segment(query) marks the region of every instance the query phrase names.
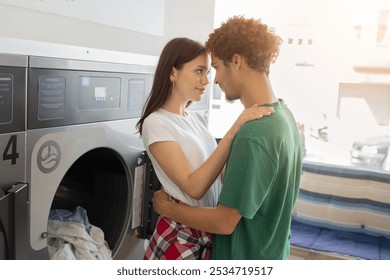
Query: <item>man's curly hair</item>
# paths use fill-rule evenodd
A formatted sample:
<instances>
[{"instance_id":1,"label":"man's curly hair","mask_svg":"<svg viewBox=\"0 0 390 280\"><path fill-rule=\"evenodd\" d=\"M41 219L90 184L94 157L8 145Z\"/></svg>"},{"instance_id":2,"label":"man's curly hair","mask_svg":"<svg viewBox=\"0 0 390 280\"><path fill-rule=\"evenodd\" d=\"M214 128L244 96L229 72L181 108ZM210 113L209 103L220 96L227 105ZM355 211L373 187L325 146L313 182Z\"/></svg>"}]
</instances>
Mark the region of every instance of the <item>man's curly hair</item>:
<instances>
[{"instance_id":1,"label":"man's curly hair","mask_svg":"<svg viewBox=\"0 0 390 280\"><path fill-rule=\"evenodd\" d=\"M258 71L269 73L269 68L271 63L274 63L279 53L280 46L282 42L281 38L275 34L273 29L262 23L261 20L251 19L246 19L242 16L235 16L222 23L220 27L214 30L210 35L205 45L206 49L225 63L230 62L234 54L239 54L245 58L248 66Z\"/></svg>"}]
</instances>

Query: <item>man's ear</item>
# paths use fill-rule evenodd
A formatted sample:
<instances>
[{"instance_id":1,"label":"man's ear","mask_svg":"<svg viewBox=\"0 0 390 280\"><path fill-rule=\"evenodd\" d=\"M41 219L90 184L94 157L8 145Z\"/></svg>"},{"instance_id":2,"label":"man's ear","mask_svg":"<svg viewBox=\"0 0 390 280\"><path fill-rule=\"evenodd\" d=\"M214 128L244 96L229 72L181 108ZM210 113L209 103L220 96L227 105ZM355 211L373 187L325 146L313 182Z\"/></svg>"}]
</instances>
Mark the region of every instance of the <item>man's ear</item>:
<instances>
[{"instance_id":1,"label":"man's ear","mask_svg":"<svg viewBox=\"0 0 390 280\"><path fill-rule=\"evenodd\" d=\"M239 69L241 66L243 61L242 56L238 54L234 54L232 58L232 62L233 66L235 69Z\"/></svg>"}]
</instances>

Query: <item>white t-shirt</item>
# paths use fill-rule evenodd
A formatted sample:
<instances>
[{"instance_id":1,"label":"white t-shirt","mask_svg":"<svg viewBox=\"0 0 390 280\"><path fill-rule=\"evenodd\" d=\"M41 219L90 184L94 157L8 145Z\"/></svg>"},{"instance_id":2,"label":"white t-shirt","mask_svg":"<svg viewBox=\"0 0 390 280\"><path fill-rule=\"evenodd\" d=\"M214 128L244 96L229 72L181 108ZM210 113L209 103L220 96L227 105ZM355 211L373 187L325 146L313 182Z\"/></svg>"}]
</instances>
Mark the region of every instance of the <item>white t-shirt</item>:
<instances>
[{"instance_id":1,"label":"white t-shirt","mask_svg":"<svg viewBox=\"0 0 390 280\"><path fill-rule=\"evenodd\" d=\"M216 147L216 142L214 138L208 130L204 119L198 114L191 111L187 111L187 116L183 117L160 108L148 116L143 123L143 129L142 138L148 154L151 160L157 176L160 182L168 194L192 206L211 207L216 206L221 188L221 181L219 176L211 187L205 194L202 199L198 200L192 198L182 191L165 173L153 157L149 150L149 145L161 141L174 141L180 146L190 166L193 170L197 169L212 154Z\"/></svg>"}]
</instances>

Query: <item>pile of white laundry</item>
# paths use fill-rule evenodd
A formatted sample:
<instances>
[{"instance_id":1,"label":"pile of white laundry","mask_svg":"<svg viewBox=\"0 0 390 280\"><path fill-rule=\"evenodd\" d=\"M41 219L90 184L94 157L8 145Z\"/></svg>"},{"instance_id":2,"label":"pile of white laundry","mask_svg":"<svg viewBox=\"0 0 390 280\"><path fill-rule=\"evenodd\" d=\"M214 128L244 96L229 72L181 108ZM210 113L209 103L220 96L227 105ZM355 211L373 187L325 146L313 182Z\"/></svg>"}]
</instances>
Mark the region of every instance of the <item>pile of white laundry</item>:
<instances>
[{"instance_id":1,"label":"pile of white laundry","mask_svg":"<svg viewBox=\"0 0 390 280\"><path fill-rule=\"evenodd\" d=\"M65 209L55 209L50 211L48 223L48 247L49 257L54 260L108 260L112 259L112 253L108 246L108 245L104 238L104 232L99 228L90 224L88 219L86 210L79 206L73 212Z\"/></svg>"}]
</instances>

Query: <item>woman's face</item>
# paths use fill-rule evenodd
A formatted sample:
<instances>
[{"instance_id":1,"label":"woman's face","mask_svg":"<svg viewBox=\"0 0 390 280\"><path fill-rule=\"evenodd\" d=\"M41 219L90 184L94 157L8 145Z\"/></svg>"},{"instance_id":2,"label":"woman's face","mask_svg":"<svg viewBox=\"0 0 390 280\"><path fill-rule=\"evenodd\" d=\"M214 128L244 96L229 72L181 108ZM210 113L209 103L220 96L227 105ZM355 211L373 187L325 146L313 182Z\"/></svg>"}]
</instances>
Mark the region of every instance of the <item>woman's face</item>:
<instances>
[{"instance_id":1,"label":"woman's face","mask_svg":"<svg viewBox=\"0 0 390 280\"><path fill-rule=\"evenodd\" d=\"M203 94L209 81L207 76L209 67L208 66L208 54L202 54L197 57L191 61L184 64L181 70L173 69L171 76L171 78L174 82L173 94L179 94L180 98L182 98L185 103L189 101L200 101L201 97Z\"/></svg>"}]
</instances>

